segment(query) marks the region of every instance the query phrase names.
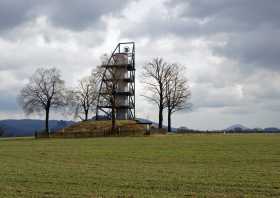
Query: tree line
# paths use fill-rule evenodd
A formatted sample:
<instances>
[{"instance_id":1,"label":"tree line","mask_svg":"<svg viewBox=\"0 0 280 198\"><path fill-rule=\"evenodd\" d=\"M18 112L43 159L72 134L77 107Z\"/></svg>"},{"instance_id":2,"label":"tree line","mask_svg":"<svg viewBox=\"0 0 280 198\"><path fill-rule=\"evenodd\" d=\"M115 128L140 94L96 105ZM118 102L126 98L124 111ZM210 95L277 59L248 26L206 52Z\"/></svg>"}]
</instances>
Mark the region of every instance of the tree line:
<instances>
[{"instance_id":1,"label":"tree line","mask_svg":"<svg viewBox=\"0 0 280 198\"><path fill-rule=\"evenodd\" d=\"M64 79L62 81L61 72L56 68L40 68L35 71L29 79L28 83L22 88L19 94L18 99L19 104L27 115L35 113L45 113L45 132L49 133L49 126L50 110L54 110L63 109L67 112L73 114L76 119L78 118L82 121L86 121L90 119L90 115L96 111L97 102L100 85L105 72L105 68L101 66L97 66L91 73L90 75L83 78L78 82L78 86L72 89L66 88ZM170 64L166 62L161 58L154 58L153 60L144 65L141 75L142 82L145 86L146 93L143 95L150 103L155 104L158 108L158 128L163 128L163 113L165 109L167 110L168 124L168 131L171 131L171 121L173 113L183 109L190 108L188 101L191 95L191 94L188 82L184 74L185 67L175 63ZM112 104L111 116L112 122L112 129L115 129L115 117L116 107L114 98L116 89L115 89L117 82L112 80L107 87L111 87L109 96L109 100ZM106 65L106 60L101 63ZM111 78L115 75L111 74ZM109 81L105 81L105 83L109 83Z\"/></svg>"}]
</instances>

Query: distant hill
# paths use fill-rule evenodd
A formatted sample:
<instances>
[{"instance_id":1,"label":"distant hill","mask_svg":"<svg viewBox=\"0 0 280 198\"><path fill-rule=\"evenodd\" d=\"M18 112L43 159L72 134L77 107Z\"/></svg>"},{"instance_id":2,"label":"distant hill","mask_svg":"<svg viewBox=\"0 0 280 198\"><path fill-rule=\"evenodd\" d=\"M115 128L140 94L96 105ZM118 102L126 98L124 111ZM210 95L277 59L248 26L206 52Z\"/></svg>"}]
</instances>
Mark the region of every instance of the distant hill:
<instances>
[{"instance_id":1,"label":"distant hill","mask_svg":"<svg viewBox=\"0 0 280 198\"><path fill-rule=\"evenodd\" d=\"M251 128L253 129L244 126L240 124L235 124L237 125L233 125L225 129L225 131L234 131L239 132L237 131L241 132L239 131L248 132L273 132L271 133L276 132L280 132L280 129L275 127L262 128Z\"/></svg>"},{"instance_id":2,"label":"distant hill","mask_svg":"<svg viewBox=\"0 0 280 198\"><path fill-rule=\"evenodd\" d=\"M225 131L246 131L251 130L249 128L244 126L240 124L236 124L234 125L233 125L225 129Z\"/></svg>"},{"instance_id":3,"label":"distant hill","mask_svg":"<svg viewBox=\"0 0 280 198\"><path fill-rule=\"evenodd\" d=\"M31 136L33 135L35 131L40 131L44 129L45 121L43 120L24 119L20 120L0 120L0 127L5 130L3 136L6 137L25 136ZM49 122L49 126L51 131L55 131L71 125L75 123L76 122L71 121L57 120L50 120Z\"/></svg>"},{"instance_id":4,"label":"distant hill","mask_svg":"<svg viewBox=\"0 0 280 198\"><path fill-rule=\"evenodd\" d=\"M267 132L280 132L280 129L275 127L270 127L268 128L264 128L264 131Z\"/></svg>"}]
</instances>

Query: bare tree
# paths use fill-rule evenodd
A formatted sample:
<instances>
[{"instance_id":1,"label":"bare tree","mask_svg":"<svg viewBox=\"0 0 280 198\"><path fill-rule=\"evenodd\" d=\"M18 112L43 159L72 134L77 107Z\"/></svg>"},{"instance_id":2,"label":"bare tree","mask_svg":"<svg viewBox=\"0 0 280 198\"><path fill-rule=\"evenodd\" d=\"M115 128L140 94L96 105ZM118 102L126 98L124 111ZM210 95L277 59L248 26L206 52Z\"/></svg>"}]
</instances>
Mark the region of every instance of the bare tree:
<instances>
[{"instance_id":1,"label":"bare tree","mask_svg":"<svg viewBox=\"0 0 280 198\"><path fill-rule=\"evenodd\" d=\"M47 69L41 68L36 70L29 80L29 82L21 91L19 97L19 102L26 114L32 114L32 113L45 111L45 131L49 134L49 117L50 109L56 109L62 106L66 105L65 98L65 89L64 82L61 78L60 71L55 68Z\"/></svg>"},{"instance_id":2,"label":"bare tree","mask_svg":"<svg viewBox=\"0 0 280 198\"><path fill-rule=\"evenodd\" d=\"M111 58L106 54L104 54L101 58L101 62L102 62L101 66L97 66L97 68L93 71L94 75L99 83L98 85L100 88L100 93L102 93L102 101L99 101L102 103L106 106L110 106L111 108L110 116L111 118L112 123L111 128L114 133L116 129L116 118L118 99L117 101L118 85L121 79L120 78L120 73L116 72L116 64L117 64L115 59L111 57ZM103 83L103 86L100 84ZM101 100L101 98L98 99Z\"/></svg>"},{"instance_id":3,"label":"bare tree","mask_svg":"<svg viewBox=\"0 0 280 198\"><path fill-rule=\"evenodd\" d=\"M116 129L116 124L117 100L117 94L118 88L117 86L120 79L119 80L117 73L113 70L115 69L107 69L104 74L103 77L103 83L107 84L104 86L104 90L101 90L101 92L106 93L108 93L103 96L106 101L111 107L111 115L112 127L112 131L113 133Z\"/></svg>"},{"instance_id":4,"label":"bare tree","mask_svg":"<svg viewBox=\"0 0 280 198\"><path fill-rule=\"evenodd\" d=\"M180 110L181 110L192 107L191 106L191 105L192 104L188 103L189 98L190 100L191 94L187 79L184 75L184 73L185 67L181 66L177 64L171 64L170 67L171 68L170 72L168 76L168 80L164 83L166 83L165 90L165 99L167 108L168 118L168 131L171 132L171 118L173 113Z\"/></svg>"},{"instance_id":5,"label":"bare tree","mask_svg":"<svg viewBox=\"0 0 280 198\"><path fill-rule=\"evenodd\" d=\"M98 82L95 73L92 73L90 76L86 77L79 81L79 84L77 88L69 93L69 101L68 103L71 109L74 109L75 114L75 118L76 117L80 118L83 121L87 121L89 117L90 112L94 112L97 102L98 92L97 88Z\"/></svg>"},{"instance_id":6,"label":"bare tree","mask_svg":"<svg viewBox=\"0 0 280 198\"><path fill-rule=\"evenodd\" d=\"M146 94L144 96L147 100L157 105L158 107L159 114L158 116L159 128L162 128L163 120L163 111L166 106L165 96L167 81L168 81L171 70L170 65L169 65L161 58L154 58L153 60L145 65L144 64L142 75L143 79L142 81L145 85L146 90Z\"/></svg>"}]
</instances>

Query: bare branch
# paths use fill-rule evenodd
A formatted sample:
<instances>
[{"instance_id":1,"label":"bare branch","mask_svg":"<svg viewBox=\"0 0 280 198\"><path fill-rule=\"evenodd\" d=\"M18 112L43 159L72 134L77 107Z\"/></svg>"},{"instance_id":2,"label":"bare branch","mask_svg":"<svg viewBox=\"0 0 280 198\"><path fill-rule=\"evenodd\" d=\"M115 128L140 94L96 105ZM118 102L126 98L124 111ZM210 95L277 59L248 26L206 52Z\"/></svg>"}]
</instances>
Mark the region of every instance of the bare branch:
<instances>
[{"instance_id":1,"label":"bare branch","mask_svg":"<svg viewBox=\"0 0 280 198\"><path fill-rule=\"evenodd\" d=\"M68 93L68 103L70 108L70 112L74 110L75 114L74 112L75 117L85 121L89 119L89 115L90 113L95 111L96 103L97 105L98 89L98 83L97 79L98 77L96 73L92 72L91 76L85 77L79 81L79 85L75 89Z\"/></svg>"}]
</instances>

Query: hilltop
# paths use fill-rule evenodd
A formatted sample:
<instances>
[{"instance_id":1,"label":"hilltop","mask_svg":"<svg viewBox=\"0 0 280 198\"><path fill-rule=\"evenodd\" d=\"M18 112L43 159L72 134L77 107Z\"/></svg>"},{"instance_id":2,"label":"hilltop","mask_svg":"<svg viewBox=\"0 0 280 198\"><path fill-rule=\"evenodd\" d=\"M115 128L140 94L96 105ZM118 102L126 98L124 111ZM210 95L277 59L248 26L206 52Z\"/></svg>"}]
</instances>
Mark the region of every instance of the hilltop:
<instances>
[{"instance_id":1,"label":"hilltop","mask_svg":"<svg viewBox=\"0 0 280 198\"><path fill-rule=\"evenodd\" d=\"M144 124L138 123L137 121L133 120L116 120L116 130L112 131L112 125L111 120L95 121L97 120L91 120L87 121L84 121L76 123L68 127L66 127L50 135L52 136L49 137L62 137L66 138L81 137L100 137L116 135L123 136L132 136L139 135L141 136L146 134L146 125ZM45 137L45 134L39 134L39 137Z\"/></svg>"}]
</instances>

